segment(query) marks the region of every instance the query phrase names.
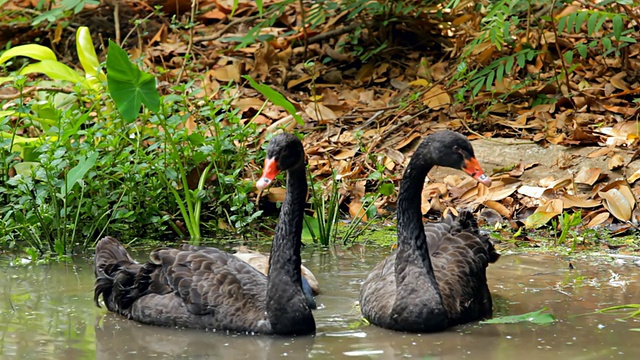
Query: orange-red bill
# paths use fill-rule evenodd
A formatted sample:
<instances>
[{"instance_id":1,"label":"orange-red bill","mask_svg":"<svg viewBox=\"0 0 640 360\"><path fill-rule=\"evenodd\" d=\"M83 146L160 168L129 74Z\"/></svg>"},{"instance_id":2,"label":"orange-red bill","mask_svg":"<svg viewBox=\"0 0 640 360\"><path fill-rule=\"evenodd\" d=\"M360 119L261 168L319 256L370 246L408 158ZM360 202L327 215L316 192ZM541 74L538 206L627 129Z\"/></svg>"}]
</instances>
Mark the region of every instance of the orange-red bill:
<instances>
[{"instance_id":1,"label":"orange-red bill","mask_svg":"<svg viewBox=\"0 0 640 360\"><path fill-rule=\"evenodd\" d=\"M462 170L464 171L479 182L489 187L491 184L491 180L483 171L479 163L475 157L465 160L465 164Z\"/></svg>"},{"instance_id":2,"label":"orange-red bill","mask_svg":"<svg viewBox=\"0 0 640 360\"><path fill-rule=\"evenodd\" d=\"M271 159L267 158L264 165L262 177L256 181L256 188L261 191L267 188L272 182L278 174L280 170L275 159Z\"/></svg>"}]
</instances>

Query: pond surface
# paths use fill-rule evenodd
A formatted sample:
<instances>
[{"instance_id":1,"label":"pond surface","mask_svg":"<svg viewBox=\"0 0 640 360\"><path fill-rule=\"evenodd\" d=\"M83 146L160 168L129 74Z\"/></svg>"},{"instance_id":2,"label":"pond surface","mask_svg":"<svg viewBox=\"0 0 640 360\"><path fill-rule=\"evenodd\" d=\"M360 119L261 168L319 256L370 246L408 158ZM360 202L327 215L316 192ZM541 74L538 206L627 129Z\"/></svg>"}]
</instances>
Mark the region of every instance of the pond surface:
<instances>
[{"instance_id":1,"label":"pond surface","mask_svg":"<svg viewBox=\"0 0 640 360\"><path fill-rule=\"evenodd\" d=\"M573 359L640 358L640 331L640 320L624 319L622 314L587 314L595 310L621 304L640 303L637 259L613 259L607 256L570 258L547 255L505 255L488 270L490 288L494 297L495 316L525 313L547 307L559 320L551 325L536 325L529 323L494 325L472 323L437 334L404 334L370 326L358 327L359 313L354 306L362 282L367 273L384 255L385 251L363 254L358 250L325 251L306 249L303 254L304 264L313 271L320 282L322 294L316 298L321 309L314 312L317 324L317 336L292 338L230 335L200 331L171 329L140 325L95 307L92 300L93 272L90 264L83 262L67 265L13 267L2 264L0 282L0 357L27 359L129 359L140 358L239 359L311 358L318 359L394 359L407 358L430 359L539 359L544 357Z\"/></svg>"}]
</instances>

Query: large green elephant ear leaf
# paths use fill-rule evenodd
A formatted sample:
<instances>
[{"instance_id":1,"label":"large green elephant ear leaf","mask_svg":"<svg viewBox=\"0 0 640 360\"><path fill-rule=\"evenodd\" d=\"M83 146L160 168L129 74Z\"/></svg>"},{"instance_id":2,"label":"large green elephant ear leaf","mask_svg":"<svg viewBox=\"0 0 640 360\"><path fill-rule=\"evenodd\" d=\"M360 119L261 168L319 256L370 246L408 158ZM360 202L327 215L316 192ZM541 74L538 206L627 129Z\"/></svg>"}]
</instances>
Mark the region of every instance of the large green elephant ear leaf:
<instances>
[{"instance_id":1,"label":"large green elephant ear leaf","mask_svg":"<svg viewBox=\"0 0 640 360\"><path fill-rule=\"evenodd\" d=\"M155 112L159 111L160 100L156 85L156 80L154 76L148 73L142 71L129 60L126 52L113 41L109 41L109 48L107 56L107 80L109 89L108 91L124 119L130 122L135 120L140 111L141 104L143 104L151 110Z\"/></svg>"}]
</instances>

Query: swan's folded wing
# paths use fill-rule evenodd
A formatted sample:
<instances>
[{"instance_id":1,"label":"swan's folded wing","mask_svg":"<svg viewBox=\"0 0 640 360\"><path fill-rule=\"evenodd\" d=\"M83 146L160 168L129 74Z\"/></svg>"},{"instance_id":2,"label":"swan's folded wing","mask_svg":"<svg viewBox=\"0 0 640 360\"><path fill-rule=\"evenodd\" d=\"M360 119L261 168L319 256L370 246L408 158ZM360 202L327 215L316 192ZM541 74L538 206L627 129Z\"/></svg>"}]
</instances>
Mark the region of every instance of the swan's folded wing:
<instances>
[{"instance_id":1,"label":"swan's folded wing","mask_svg":"<svg viewBox=\"0 0 640 360\"><path fill-rule=\"evenodd\" d=\"M372 323L376 324L388 317L392 310L396 297L396 284L395 267L396 251L384 260L376 265L365 280L362 286L360 294L360 304L363 315Z\"/></svg>"},{"instance_id":2,"label":"swan's folded wing","mask_svg":"<svg viewBox=\"0 0 640 360\"><path fill-rule=\"evenodd\" d=\"M173 292L166 294L151 293L138 299L133 306L131 313L133 318L142 322L168 326L183 326L220 329L235 331L249 331L249 329L259 329L265 325L266 319L265 310L267 277L248 264L222 251L212 248L183 247L182 249L159 249L152 252L151 257L157 268L156 287L168 286Z\"/></svg>"}]
</instances>

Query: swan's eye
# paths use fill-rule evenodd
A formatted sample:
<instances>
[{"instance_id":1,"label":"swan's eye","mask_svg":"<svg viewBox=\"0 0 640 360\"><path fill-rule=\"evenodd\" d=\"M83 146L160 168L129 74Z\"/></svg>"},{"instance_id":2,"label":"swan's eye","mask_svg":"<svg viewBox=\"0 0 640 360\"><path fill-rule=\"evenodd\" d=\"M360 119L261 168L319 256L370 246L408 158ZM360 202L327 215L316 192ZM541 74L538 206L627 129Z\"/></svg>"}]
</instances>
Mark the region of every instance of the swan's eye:
<instances>
[{"instance_id":1,"label":"swan's eye","mask_svg":"<svg viewBox=\"0 0 640 360\"><path fill-rule=\"evenodd\" d=\"M456 145L454 145L453 150L455 152L462 153L462 151L460 147Z\"/></svg>"}]
</instances>

